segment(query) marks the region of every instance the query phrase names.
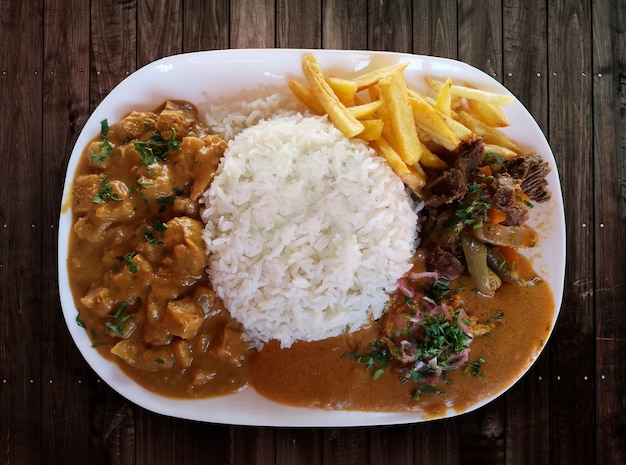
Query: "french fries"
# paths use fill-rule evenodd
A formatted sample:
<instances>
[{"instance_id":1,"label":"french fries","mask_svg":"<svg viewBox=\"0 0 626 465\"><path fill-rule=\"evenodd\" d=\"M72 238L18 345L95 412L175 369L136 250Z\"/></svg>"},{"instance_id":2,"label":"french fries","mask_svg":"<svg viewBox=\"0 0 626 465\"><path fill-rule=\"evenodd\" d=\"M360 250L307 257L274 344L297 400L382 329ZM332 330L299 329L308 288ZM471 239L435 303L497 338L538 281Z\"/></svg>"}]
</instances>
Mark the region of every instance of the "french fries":
<instances>
[{"instance_id":1,"label":"french fries","mask_svg":"<svg viewBox=\"0 0 626 465\"><path fill-rule=\"evenodd\" d=\"M347 109L341 102L326 81L320 68L316 60L313 55L306 55L303 60L303 71L306 79L314 94L332 121L346 137L354 137L363 131L364 127Z\"/></svg>"},{"instance_id":2,"label":"french fries","mask_svg":"<svg viewBox=\"0 0 626 465\"><path fill-rule=\"evenodd\" d=\"M450 90L452 97L463 97L467 99L472 99L499 106L503 106L507 105L515 100L515 97L508 95L492 93L467 86L452 85ZM430 87L438 93L445 83L428 76L425 79Z\"/></svg>"},{"instance_id":3,"label":"french fries","mask_svg":"<svg viewBox=\"0 0 626 465\"><path fill-rule=\"evenodd\" d=\"M418 138L414 120L409 102L407 87L403 75L400 71L396 71L379 80L379 85L381 92L381 96L388 109L387 113L388 121L382 120L389 125L390 131L393 136L391 143L394 148L403 161L408 165L414 165L419 162L422 152L422 147Z\"/></svg>"},{"instance_id":4,"label":"french fries","mask_svg":"<svg viewBox=\"0 0 626 465\"><path fill-rule=\"evenodd\" d=\"M303 56L302 67L306 84L293 80L289 80L289 87L295 96L315 114L326 115L346 137L363 139L383 158L398 177L411 189L418 194L427 182L427 173L448 169L447 159L455 154L461 145L482 137L486 152L498 153L503 159L511 159L522 155L521 147L498 129L509 126L508 118L501 108L515 100L512 95L497 94L465 85L454 84L450 77L442 81L431 77L424 77L427 85L435 94L428 95L408 86L403 75L409 63L401 63L384 67L349 78L334 76L326 77L312 53Z\"/></svg>"}]
</instances>

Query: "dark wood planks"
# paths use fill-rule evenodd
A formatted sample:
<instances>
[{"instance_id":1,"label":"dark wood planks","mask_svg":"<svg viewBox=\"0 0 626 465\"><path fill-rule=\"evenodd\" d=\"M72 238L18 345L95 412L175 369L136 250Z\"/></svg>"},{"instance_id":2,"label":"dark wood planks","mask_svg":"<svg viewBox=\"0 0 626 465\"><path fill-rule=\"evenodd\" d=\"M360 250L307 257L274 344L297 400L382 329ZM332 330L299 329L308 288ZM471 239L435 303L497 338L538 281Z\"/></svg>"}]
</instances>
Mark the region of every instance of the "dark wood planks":
<instances>
[{"instance_id":1,"label":"dark wood planks","mask_svg":"<svg viewBox=\"0 0 626 465\"><path fill-rule=\"evenodd\" d=\"M137 68L163 57L183 52L183 39L182 32L184 24L183 5L183 0L172 0L165 2L158 0L145 0L137 3L137 40L136 44Z\"/></svg>"},{"instance_id":2,"label":"dark wood planks","mask_svg":"<svg viewBox=\"0 0 626 465\"><path fill-rule=\"evenodd\" d=\"M276 0L276 47L281 48L303 48L318 49L322 47L321 14L321 0L309 0L305 2L301 2L288 0Z\"/></svg>"},{"instance_id":3,"label":"dark wood planks","mask_svg":"<svg viewBox=\"0 0 626 465\"><path fill-rule=\"evenodd\" d=\"M44 208L43 227L43 270L53 270L56 266L58 213L60 208L65 169L74 143L89 113L89 27L90 19L89 6L78 0L70 2L62 1L49 1L43 11L44 55L43 78L43 132L42 137L43 171L42 182ZM80 383L90 371L83 361L77 349L70 343L62 313L57 309L59 304L56 273L49 273L42 283L42 309L50 309L41 313L42 332L42 455L52 463L68 463L73 460L90 461L91 455L88 447L90 431L87 427L89 419L87 383Z\"/></svg>"},{"instance_id":4,"label":"dark wood planks","mask_svg":"<svg viewBox=\"0 0 626 465\"><path fill-rule=\"evenodd\" d=\"M0 462L7 463L18 461L37 463L41 460L41 428L42 405L41 397L42 329L38 323L42 304L43 254L42 153L42 77L43 37L41 28L42 14L37 1L25 1L0 9L0 28L2 35L0 62L0 99L3 115L0 121L0 151L1 161L0 206L0 411Z\"/></svg>"},{"instance_id":5,"label":"dark wood planks","mask_svg":"<svg viewBox=\"0 0 626 465\"><path fill-rule=\"evenodd\" d=\"M230 27L231 33L230 48L273 48L276 43L276 7L275 0L266 0L262 1L248 0L237 0L231 2L230 10L231 8Z\"/></svg>"},{"instance_id":6,"label":"dark wood planks","mask_svg":"<svg viewBox=\"0 0 626 465\"><path fill-rule=\"evenodd\" d=\"M412 20L412 2L405 0L368 0L368 48L372 50L381 50L410 53L412 50L412 39L413 35Z\"/></svg>"},{"instance_id":7,"label":"dark wood planks","mask_svg":"<svg viewBox=\"0 0 626 465\"><path fill-rule=\"evenodd\" d=\"M565 290L562 311L550 345L550 445L551 461L572 464L593 463L595 452L593 436L594 426L594 383L590 381L594 371L594 317L593 298L595 282L594 277L593 231L595 226L593 190L592 152L591 50L590 3L586 1L557 1L548 3L548 110L549 140L559 165L564 194L567 228L568 251Z\"/></svg>"},{"instance_id":8,"label":"dark wood planks","mask_svg":"<svg viewBox=\"0 0 626 465\"><path fill-rule=\"evenodd\" d=\"M326 49L338 49L361 50L367 49L367 33L368 15L367 0L355 0L350 2L346 2L341 0L325 0L323 4L322 17L322 46Z\"/></svg>"},{"instance_id":9,"label":"dark wood planks","mask_svg":"<svg viewBox=\"0 0 626 465\"><path fill-rule=\"evenodd\" d=\"M458 33L457 29L458 13L457 1L451 0L429 0L413 4L413 26L412 31L413 53L436 56L447 58L456 58L458 53Z\"/></svg>"},{"instance_id":10,"label":"dark wood planks","mask_svg":"<svg viewBox=\"0 0 626 465\"><path fill-rule=\"evenodd\" d=\"M626 261L626 252L623 246L626 240L626 7L623 1L610 1L605 8L594 7L592 16L593 60L593 136L595 225L595 292L594 296L596 333L595 385L596 393L596 463L626 463L626 366L623 355L626 351L626 319L624 315L624 303L626 299L626 273L623 266Z\"/></svg>"},{"instance_id":11,"label":"dark wood planks","mask_svg":"<svg viewBox=\"0 0 626 465\"><path fill-rule=\"evenodd\" d=\"M228 26L230 18L230 4L229 0L183 0L183 52L189 52L219 49L229 48L230 31Z\"/></svg>"}]
</instances>

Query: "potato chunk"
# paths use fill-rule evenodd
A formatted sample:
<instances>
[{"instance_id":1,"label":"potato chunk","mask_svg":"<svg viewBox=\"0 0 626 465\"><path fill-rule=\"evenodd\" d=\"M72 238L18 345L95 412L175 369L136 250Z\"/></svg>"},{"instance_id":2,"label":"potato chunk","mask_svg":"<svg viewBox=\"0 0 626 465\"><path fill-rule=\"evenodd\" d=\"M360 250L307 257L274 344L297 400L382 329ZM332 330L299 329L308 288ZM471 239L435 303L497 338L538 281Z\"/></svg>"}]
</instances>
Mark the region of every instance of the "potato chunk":
<instances>
[{"instance_id":1,"label":"potato chunk","mask_svg":"<svg viewBox=\"0 0 626 465\"><path fill-rule=\"evenodd\" d=\"M240 365L243 358L247 352L249 344L244 338L241 330L233 328L229 326L225 326L220 333L219 337L211 348L211 353L212 353L221 359L235 365Z\"/></svg>"},{"instance_id":2,"label":"potato chunk","mask_svg":"<svg viewBox=\"0 0 626 465\"><path fill-rule=\"evenodd\" d=\"M114 300L110 295L109 289L104 287L96 287L98 288L91 289L85 296L80 299L81 303L95 314L101 317L106 317L112 310L115 304Z\"/></svg>"},{"instance_id":3,"label":"potato chunk","mask_svg":"<svg viewBox=\"0 0 626 465\"><path fill-rule=\"evenodd\" d=\"M166 309L165 314L161 323L163 327L169 331L170 333L183 339L191 339L196 335L204 320L204 313L201 308L195 300L190 298L185 298L168 302Z\"/></svg>"},{"instance_id":4,"label":"potato chunk","mask_svg":"<svg viewBox=\"0 0 626 465\"><path fill-rule=\"evenodd\" d=\"M94 197L98 192L100 188L100 180L101 176L97 174L88 174L76 178L74 182L73 195L74 199L73 208L74 213L78 215L83 215L93 209L95 205L93 201Z\"/></svg>"}]
</instances>

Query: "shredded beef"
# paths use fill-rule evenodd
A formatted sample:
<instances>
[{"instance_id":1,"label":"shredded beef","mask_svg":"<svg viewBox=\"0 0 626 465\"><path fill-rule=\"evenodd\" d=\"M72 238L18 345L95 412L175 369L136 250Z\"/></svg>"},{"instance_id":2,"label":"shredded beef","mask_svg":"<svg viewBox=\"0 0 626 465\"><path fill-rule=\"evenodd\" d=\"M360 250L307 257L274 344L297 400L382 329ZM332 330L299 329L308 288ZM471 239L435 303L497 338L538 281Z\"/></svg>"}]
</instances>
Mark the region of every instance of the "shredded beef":
<instances>
[{"instance_id":1,"label":"shredded beef","mask_svg":"<svg viewBox=\"0 0 626 465\"><path fill-rule=\"evenodd\" d=\"M425 204L430 207L437 207L444 204L448 204L465 196L467 189L467 185L471 172L480 166L483 157L484 147L482 139L476 139L468 143L464 143L460 148L458 156L454 162L453 166L442 172L430 176L422 191L423 199Z\"/></svg>"},{"instance_id":2,"label":"shredded beef","mask_svg":"<svg viewBox=\"0 0 626 465\"><path fill-rule=\"evenodd\" d=\"M493 201L495 205L499 209L506 215L506 223L509 225L519 226L527 221L530 215L528 207L517 202L516 191L519 187L520 181L512 178L509 174L504 173L500 173L495 176L494 183L495 191L493 195Z\"/></svg>"},{"instance_id":3,"label":"shredded beef","mask_svg":"<svg viewBox=\"0 0 626 465\"><path fill-rule=\"evenodd\" d=\"M521 188L532 201L541 202L548 200L551 196L550 192L546 189L547 183L546 177L551 169L547 162L542 159L540 155L535 154L515 159L507 163L507 170L512 177L521 181Z\"/></svg>"},{"instance_id":4,"label":"shredded beef","mask_svg":"<svg viewBox=\"0 0 626 465\"><path fill-rule=\"evenodd\" d=\"M459 278L462 274L464 270L463 264L452 254L439 247L437 247L429 252L426 257L426 266L429 271L436 271L441 278L452 280Z\"/></svg>"}]
</instances>

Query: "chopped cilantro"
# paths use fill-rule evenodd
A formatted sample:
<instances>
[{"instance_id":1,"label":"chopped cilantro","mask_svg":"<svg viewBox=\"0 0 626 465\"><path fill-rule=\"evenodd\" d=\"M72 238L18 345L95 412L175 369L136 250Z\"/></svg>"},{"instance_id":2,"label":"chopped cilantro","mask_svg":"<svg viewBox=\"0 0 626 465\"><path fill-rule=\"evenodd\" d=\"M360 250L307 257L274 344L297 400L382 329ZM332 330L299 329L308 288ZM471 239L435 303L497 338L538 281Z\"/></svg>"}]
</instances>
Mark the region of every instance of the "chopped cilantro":
<instances>
[{"instance_id":1,"label":"chopped cilantro","mask_svg":"<svg viewBox=\"0 0 626 465\"><path fill-rule=\"evenodd\" d=\"M116 311L108 316L107 318L113 321L107 321L105 324L108 331L112 331L116 335L121 337L124 333L124 329L126 321L131 318L134 314L130 313L124 314L124 312L127 306L127 302L121 302Z\"/></svg>"},{"instance_id":2,"label":"chopped cilantro","mask_svg":"<svg viewBox=\"0 0 626 465\"><path fill-rule=\"evenodd\" d=\"M123 262L125 263L131 273L136 273L137 271L137 266L132 262L134 257L136 256L136 252L131 252L127 254L122 256L118 256L116 257L118 261Z\"/></svg>"},{"instance_id":3,"label":"chopped cilantro","mask_svg":"<svg viewBox=\"0 0 626 465\"><path fill-rule=\"evenodd\" d=\"M180 143L176 139L176 132L168 139L164 139L159 132L155 130L151 134L151 138L147 141L136 140L133 142L135 148L140 154L142 164L147 165L153 164L160 160L165 160L169 152L178 150Z\"/></svg>"}]
</instances>

